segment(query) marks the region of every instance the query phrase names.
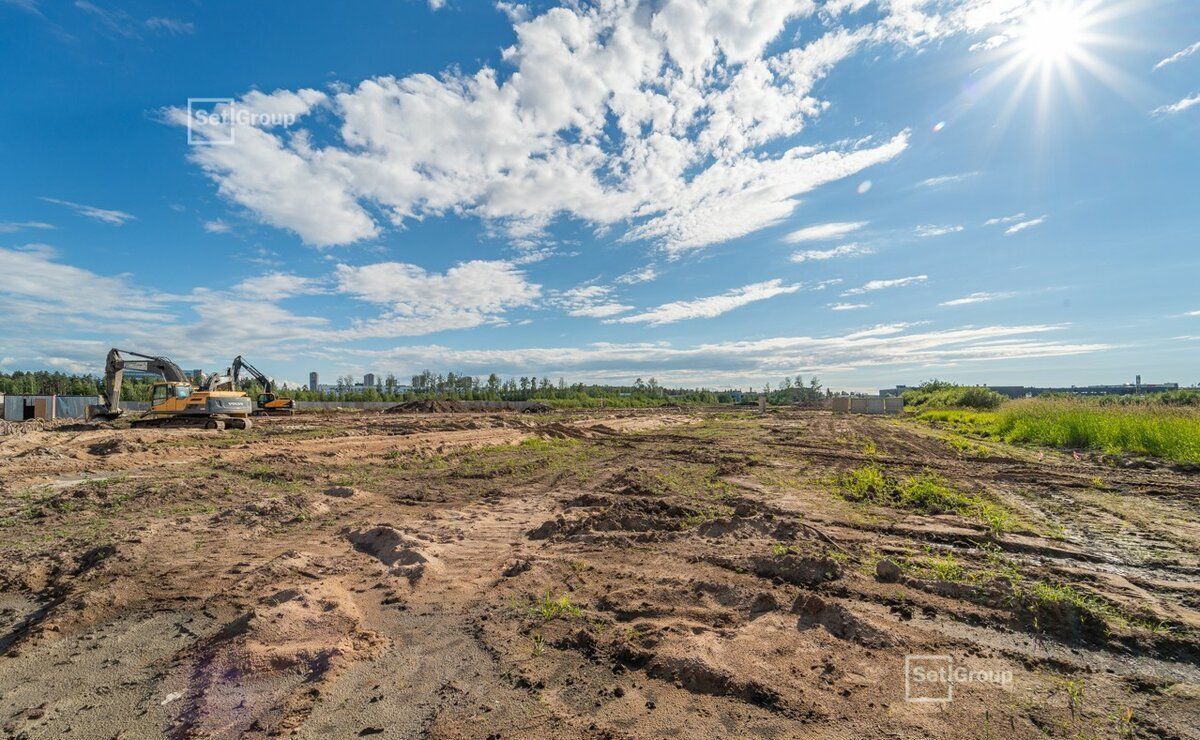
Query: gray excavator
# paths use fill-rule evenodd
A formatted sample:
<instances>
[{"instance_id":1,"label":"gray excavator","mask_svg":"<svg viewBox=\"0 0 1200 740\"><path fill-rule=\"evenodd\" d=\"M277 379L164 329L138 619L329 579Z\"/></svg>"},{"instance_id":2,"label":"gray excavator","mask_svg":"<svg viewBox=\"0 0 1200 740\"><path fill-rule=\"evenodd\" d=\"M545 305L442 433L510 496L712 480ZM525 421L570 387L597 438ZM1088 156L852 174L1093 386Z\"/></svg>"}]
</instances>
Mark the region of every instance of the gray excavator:
<instances>
[{"instance_id":1,"label":"gray excavator","mask_svg":"<svg viewBox=\"0 0 1200 740\"><path fill-rule=\"evenodd\" d=\"M290 398L279 398L275 393L275 388L273 380L261 372L239 355L234 359L229 371L233 389L237 390L243 371L260 384L262 391L255 400L255 415L290 416L295 413L295 401Z\"/></svg>"},{"instance_id":2,"label":"gray excavator","mask_svg":"<svg viewBox=\"0 0 1200 740\"><path fill-rule=\"evenodd\" d=\"M86 414L89 419L112 420L122 416L125 410L119 407L123 377L127 370L161 376L162 380L153 384L149 409L131 422L131 426L186 426L213 429L250 429L252 424L249 417L253 410L251 399L244 393L236 390L215 390L210 383L197 390L179 366L169 359L130 352L113 348L108 353L105 370L105 391L100 404L89 406Z\"/></svg>"}]
</instances>

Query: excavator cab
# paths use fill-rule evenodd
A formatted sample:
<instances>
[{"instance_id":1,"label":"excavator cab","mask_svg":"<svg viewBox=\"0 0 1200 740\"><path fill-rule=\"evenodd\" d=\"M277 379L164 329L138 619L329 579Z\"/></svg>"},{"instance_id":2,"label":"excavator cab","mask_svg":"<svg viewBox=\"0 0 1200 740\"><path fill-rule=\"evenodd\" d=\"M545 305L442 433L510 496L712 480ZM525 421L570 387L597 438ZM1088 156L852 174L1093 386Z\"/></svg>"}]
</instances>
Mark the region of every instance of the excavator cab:
<instances>
[{"instance_id":1,"label":"excavator cab","mask_svg":"<svg viewBox=\"0 0 1200 740\"><path fill-rule=\"evenodd\" d=\"M180 401L186 405L186 400L193 394L193 389L190 383L179 383L164 382L153 384L150 403L151 411L183 410Z\"/></svg>"}]
</instances>

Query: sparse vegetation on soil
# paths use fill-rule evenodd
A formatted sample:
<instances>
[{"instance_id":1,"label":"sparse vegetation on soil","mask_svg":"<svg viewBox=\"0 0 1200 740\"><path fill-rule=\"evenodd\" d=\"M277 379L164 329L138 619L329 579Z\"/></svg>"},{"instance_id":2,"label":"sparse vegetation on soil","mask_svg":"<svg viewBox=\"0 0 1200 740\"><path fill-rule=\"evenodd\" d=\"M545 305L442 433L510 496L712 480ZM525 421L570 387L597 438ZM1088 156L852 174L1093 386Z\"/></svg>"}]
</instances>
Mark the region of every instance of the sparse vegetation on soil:
<instances>
[{"instance_id":1,"label":"sparse vegetation on soil","mask_svg":"<svg viewBox=\"0 0 1200 740\"><path fill-rule=\"evenodd\" d=\"M1200 472L1154 458L1117 465L1106 455L1075 455L1057 446L1128 451L1135 440L1169 461L1188 460L1186 449L1130 432L1054 437L1054 424L1093 429L1089 414L1159 414L1132 405L1005 404L995 411L931 410L903 420L803 410L616 409L538 413L319 413L267 419L247 433L44 424L0 439L0 733L12 737L647 737L1195 737L1200 698ZM958 683L949 705L905 702L907 655L944 655L971 671L1011 671L1012 684Z\"/></svg>"}]
</instances>

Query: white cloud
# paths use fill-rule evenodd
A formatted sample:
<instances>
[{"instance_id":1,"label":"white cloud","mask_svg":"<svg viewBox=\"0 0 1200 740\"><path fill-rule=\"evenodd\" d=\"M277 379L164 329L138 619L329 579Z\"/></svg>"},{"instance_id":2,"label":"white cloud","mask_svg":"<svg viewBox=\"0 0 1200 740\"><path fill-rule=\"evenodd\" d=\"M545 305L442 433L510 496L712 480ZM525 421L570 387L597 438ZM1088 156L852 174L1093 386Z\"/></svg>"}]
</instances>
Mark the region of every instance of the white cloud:
<instances>
[{"instance_id":1,"label":"white cloud","mask_svg":"<svg viewBox=\"0 0 1200 740\"><path fill-rule=\"evenodd\" d=\"M522 23L530 19L531 13L527 4L499 1L495 3L495 7L507 17L514 24Z\"/></svg>"},{"instance_id":2,"label":"white cloud","mask_svg":"<svg viewBox=\"0 0 1200 740\"><path fill-rule=\"evenodd\" d=\"M155 322L165 319L165 297L155 292L134 287L125 276L107 277L60 262L56 250L48 245L33 244L17 249L0 248L0 261L5 277L0 282L0 313L9 327L44 331L49 327L57 332L69 328L78 329L94 325L96 319ZM136 301L131 301L129 296L137 296Z\"/></svg>"},{"instance_id":3,"label":"white cloud","mask_svg":"<svg viewBox=\"0 0 1200 740\"><path fill-rule=\"evenodd\" d=\"M833 67L866 44L899 41L896 24L869 22L857 28L834 27L797 48L780 48L776 41L793 21L814 15L816 4L805 0L759 0L730 8L723 2L672 0L650 6L628 0L608 0L593 4L570 4L515 23L516 42L503 52L503 70L371 78L353 87L340 87L328 100L313 90L270 94L305 96L305 112L319 105L325 115L277 132L240 125L234 146L200 147L191 156L218 184L220 192L273 225L294 231L316 247L348 243L376 236L385 225L451 214L477 217L516 236L536 237L554 220L567 217L600 228L628 225L624 238L650 240L672 255L745 235L788 218L803 193L899 156L908 146L908 131L852 147L792 145L792 138L828 106L812 93ZM173 110L170 120L181 125L186 119Z\"/></svg>"},{"instance_id":4,"label":"white cloud","mask_svg":"<svg viewBox=\"0 0 1200 740\"><path fill-rule=\"evenodd\" d=\"M295 231L305 243L319 247L348 243L377 236L379 228L357 201L349 184L350 173L340 166L332 166L327 157L312 148L305 133L299 131L286 143L279 134L249 125L236 125L235 145L191 147L189 157L218 182L220 194L256 212L267 224ZM303 89L296 92L278 91L268 94L253 92L239 100L239 110L262 114L286 114L299 119L328 102L326 95L316 90ZM193 133L198 136L216 138L228 135L216 125L210 130L193 121ZM187 125L186 110L172 109L167 111L167 118L178 125Z\"/></svg>"},{"instance_id":5,"label":"white cloud","mask_svg":"<svg viewBox=\"0 0 1200 740\"><path fill-rule=\"evenodd\" d=\"M964 227L961 225L920 225L915 228L914 233L918 236L923 238L940 236L963 231Z\"/></svg>"},{"instance_id":6,"label":"white cloud","mask_svg":"<svg viewBox=\"0 0 1200 740\"><path fill-rule=\"evenodd\" d=\"M1018 222L1008 227L1005 231L1005 235L1013 235L1027 229L1040 225L1046 220L1046 216L1042 216Z\"/></svg>"},{"instance_id":7,"label":"white cloud","mask_svg":"<svg viewBox=\"0 0 1200 740\"><path fill-rule=\"evenodd\" d=\"M1200 92L1183 98L1175 103L1158 107L1151 112L1155 115L1165 115L1178 113L1200 104Z\"/></svg>"},{"instance_id":8,"label":"white cloud","mask_svg":"<svg viewBox=\"0 0 1200 740\"><path fill-rule=\"evenodd\" d=\"M943 185L963 181L978 176L980 172L967 172L958 174L938 176L925 179L918 183L918 187L937 187Z\"/></svg>"},{"instance_id":9,"label":"white cloud","mask_svg":"<svg viewBox=\"0 0 1200 740\"><path fill-rule=\"evenodd\" d=\"M874 251L855 243L851 243L826 250L807 250L794 252L790 257L791 262L801 263L807 261L831 259L835 257L870 254Z\"/></svg>"},{"instance_id":10,"label":"white cloud","mask_svg":"<svg viewBox=\"0 0 1200 740\"><path fill-rule=\"evenodd\" d=\"M829 308L834 311L842 311L857 310L867 308L871 305L870 304L862 303L847 303L841 302L839 303L829 304Z\"/></svg>"},{"instance_id":11,"label":"white cloud","mask_svg":"<svg viewBox=\"0 0 1200 740\"><path fill-rule=\"evenodd\" d=\"M289 273L273 272L244 280L234 286L233 291L244 296L271 301L276 301L299 295L314 295L327 292L322 280L293 275Z\"/></svg>"},{"instance_id":12,"label":"white cloud","mask_svg":"<svg viewBox=\"0 0 1200 740\"><path fill-rule=\"evenodd\" d=\"M145 27L150 30L175 35L192 34L196 30L193 23L170 18L160 17L153 17L148 19L144 23Z\"/></svg>"},{"instance_id":13,"label":"white cloud","mask_svg":"<svg viewBox=\"0 0 1200 740\"><path fill-rule=\"evenodd\" d=\"M1179 61L1200 51L1200 41L1193 44L1163 59L1156 64L1152 69L1155 71L1161 68Z\"/></svg>"},{"instance_id":14,"label":"white cloud","mask_svg":"<svg viewBox=\"0 0 1200 740\"><path fill-rule=\"evenodd\" d=\"M996 34L989 37L985 40L971 45L968 49L973 52L984 51L990 51L1000 47L1008 43L1011 39L1004 34Z\"/></svg>"},{"instance_id":15,"label":"white cloud","mask_svg":"<svg viewBox=\"0 0 1200 740\"><path fill-rule=\"evenodd\" d=\"M857 288L847 290L842 293L843 296L858 295L883 289L907 286L922 283L928 280L928 276L924 275L919 275L893 279L882 279L872 280Z\"/></svg>"},{"instance_id":16,"label":"white cloud","mask_svg":"<svg viewBox=\"0 0 1200 740\"><path fill-rule=\"evenodd\" d=\"M976 292L964 297L940 303L937 305L947 307L972 304L992 301L1011 297L1017 294L1010 292Z\"/></svg>"},{"instance_id":17,"label":"white cloud","mask_svg":"<svg viewBox=\"0 0 1200 740\"><path fill-rule=\"evenodd\" d=\"M663 325L679 321L700 318L712 318L753 302L769 299L778 295L793 293L801 289L801 284L785 284L778 278L733 289L719 295L684 301L671 302L641 313L612 320L617 323L647 323L653 326Z\"/></svg>"},{"instance_id":18,"label":"white cloud","mask_svg":"<svg viewBox=\"0 0 1200 740\"><path fill-rule=\"evenodd\" d=\"M130 220L135 220L134 216L124 211L104 209L53 198L43 197L42 200L47 202L65 206L86 217L113 225L122 225Z\"/></svg>"},{"instance_id":19,"label":"white cloud","mask_svg":"<svg viewBox=\"0 0 1200 740\"><path fill-rule=\"evenodd\" d=\"M636 269L618 276L614 281L619 284L630 285L645 282L649 282L654 280L658 277L658 273L654 265L648 265L644 268Z\"/></svg>"},{"instance_id":20,"label":"white cloud","mask_svg":"<svg viewBox=\"0 0 1200 740\"><path fill-rule=\"evenodd\" d=\"M216 233L220 234L229 233L232 229L231 225L219 219L206 221L203 226L204 230L209 233Z\"/></svg>"},{"instance_id":21,"label":"white cloud","mask_svg":"<svg viewBox=\"0 0 1200 740\"><path fill-rule=\"evenodd\" d=\"M1025 212L1021 212L1012 215L992 218L988 219L985 223L985 225L994 225L1011 223L1025 218Z\"/></svg>"},{"instance_id":22,"label":"white cloud","mask_svg":"<svg viewBox=\"0 0 1200 740\"><path fill-rule=\"evenodd\" d=\"M355 267L343 264L336 266L335 278L339 292L386 308L378 318L356 322L343 337L350 338L415 335L450 329L468 328L489 323L502 323L501 315L509 309L532 305L540 295L540 286L528 282L524 273L510 262L475 260L456 265L442 274L430 273L413 264L387 262Z\"/></svg>"},{"instance_id":23,"label":"white cloud","mask_svg":"<svg viewBox=\"0 0 1200 740\"><path fill-rule=\"evenodd\" d=\"M553 346L501 349L456 349L440 345L400 346L386 350L340 350L329 359L343 359L348 354L375 363L418 369L424 367L446 367L470 373L539 374L628 382L635 377L653 375L662 382L696 385L752 385L801 372L846 372L896 365L945 365L949 363L1007 361L1018 358L1050 358L1111 350L1109 344L1060 341L1042 336L1062 331L1063 325L974 326L922 332L900 323L832 336L780 336L764 339L679 346L664 342L607 343L584 346Z\"/></svg>"},{"instance_id":24,"label":"white cloud","mask_svg":"<svg viewBox=\"0 0 1200 740\"><path fill-rule=\"evenodd\" d=\"M50 230L57 228L53 225L45 222L33 221L27 221L25 222L0 222L0 233L13 233L18 231L31 229Z\"/></svg>"},{"instance_id":25,"label":"white cloud","mask_svg":"<svg viewBox=\"0 0 1200 740\"><path fill-rule=\"evenodd\" d=\"M552 297L551 303L566 309L569 316L597 318L607 318L632 310L633 306L622 304L612 299L612 289L602 285L593 284L579 286L562 292Z\"/></svg>"},{"instance_id":26,"label":"white cloud","mask_svg":"<svg viewBox=\"0 0 1200 740\"><path fill-rule=\"evenodd\" d=\"M867 222L832 222L808 226L792 232L783 238L786 243L797 243L809 241L818 241L836 239L858 230L867 225Z\"/></svg>"}]
</instances>

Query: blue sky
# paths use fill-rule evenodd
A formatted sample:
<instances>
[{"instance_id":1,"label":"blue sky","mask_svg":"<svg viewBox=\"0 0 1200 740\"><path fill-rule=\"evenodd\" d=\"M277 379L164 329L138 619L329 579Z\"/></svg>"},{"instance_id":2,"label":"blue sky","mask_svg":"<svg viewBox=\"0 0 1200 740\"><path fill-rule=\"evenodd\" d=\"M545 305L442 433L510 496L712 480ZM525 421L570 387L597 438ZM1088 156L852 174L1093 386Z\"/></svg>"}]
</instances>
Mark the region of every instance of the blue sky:
<instances>
[{"instance_id":1,"label":"blue sky","mask_svg":"<svg viewBox=\"0 0 1200 740\"><path fill-rule=\"evenodd\" d=\"M937 376L970 383L1039 384L1200 380L1200 207L1200 7L1162 0L673 0L569 5L466 2L111 3L0 0L0 64L7 72L0 142L0 369L100 370L108 346L166 354L185 366L217 369L239 353L285 381L372 372L406 377L424 368L618 382L653 376L668 384L747 387L813 373L833 388L868 389ZM231 125L187 118L188 98L230 98Z\"/></svg>"}]
</instances>

